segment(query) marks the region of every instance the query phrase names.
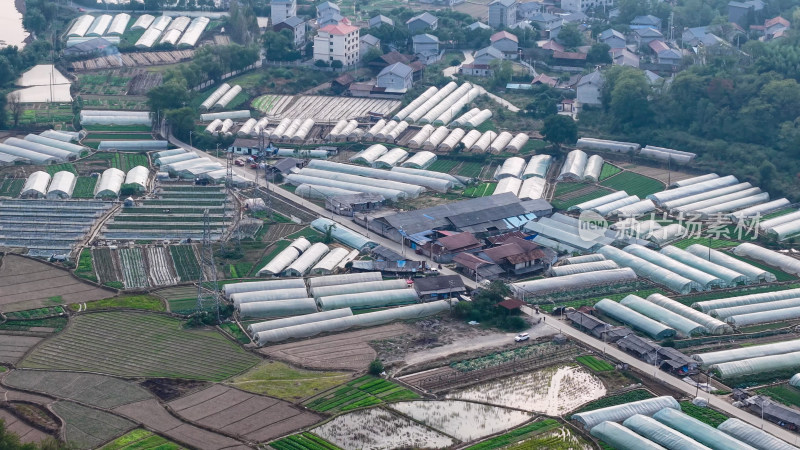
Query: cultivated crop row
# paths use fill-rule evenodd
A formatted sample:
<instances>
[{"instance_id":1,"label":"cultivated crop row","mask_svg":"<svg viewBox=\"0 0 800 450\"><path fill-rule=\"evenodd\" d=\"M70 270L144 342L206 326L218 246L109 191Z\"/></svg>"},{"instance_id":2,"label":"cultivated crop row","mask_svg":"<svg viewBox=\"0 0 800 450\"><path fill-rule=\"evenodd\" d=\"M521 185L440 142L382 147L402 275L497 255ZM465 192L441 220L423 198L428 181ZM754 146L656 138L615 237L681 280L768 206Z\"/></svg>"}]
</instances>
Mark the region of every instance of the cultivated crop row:
<instances>
[{"instance_id":1,"label":"cultivated crop row","mask_svg":"<svg viewBox=\"0 0 800 450\"><path fill-rule=\"evenodd\" d=\"M189 245L170 246L170 252L177 275L180 281L184 282L198 280L201 274L201 269L193 246Z\"/></svg>"},{"instance_id":2,"label":"cultivated crop row","mask_svg":"<svg viewBox=\"0 0 800 450\"><path fill-rule=\"evenodd\" d=\"M576 357L576 361L586 366L594 372L603 372L610 371L614 370L614 366L606 361L598 359L592 356L587 355L583 356Z\"/></svg>"},{"instance_id":3,"label":"cultivated crop row","mask_svg":"<svg viewBox=\"0 0 800 450\"><path fill-rule=\"evenodd\" d=\"M17 197L20 193L24 185L25 181L24 179L4 179L0 185L0 196Z\"/></svg>"},{"instance_id":4,"label":"cultivated crop row","mask_svg":"<svg viewBox=\"0 0 800 450\"><path fill-rule=\"evenodd\" d=\"M271 443L269 446L277 450L339 450L339 447L319 437L307 432L304 433L290 436Z\"/></svg>"},{"instance_id":5,"label":"cultivated crop row","mask_svg":"<svg viewBox=\"0 0 800 450\"><path fill-rule=\"evenodd\" d=\"M147 247L146 250L149 272L149 278L152 286L172 285L177 283L177 279L174 274L174 269L172 264L172 260L168 254L166 247Z\"/></svg>"},{"instance_id":6,"label":"cultivated crop row","mask_svg":"<svg viewBox=\"0 0 800 450\"><path fill-rule=\"evenodd\" d=\"M617 190L624 190L630 195L636 195L643 199L648 195L664 190L664 184L658 180L635 173L626 171L611 177L601 183L604 186Z\"/></svg>"},{"instance_id":7,"label":"cultivated crop row","mask_svg":"<svg viewBox=\"0 0 800 450\"><path fill-rule=\"evenodd\" d=\"M124 281L122 270L120 266L119 259L114 255L114 251L106 247L101 248L96 248L92 250L92 255L94 259L98 274L101 283L116 282L120 282Z\"/></svg>"},{"instance_id":8,"label":"cultivated crop row","mask_svg":"<svg viewBox=\"0 0 800 450\"><path fill-rule=\"evenodd\" d=\"M346 411L387 402L419 398L415 393L397 384L370 376L364 376L348 383L332 393L315 398L305 405L309 408L321 412Z\"/></svg>"},{"instance_id":9,"label":"cultivated crop row","mask_svg":"<svg viewBox=\"0 0 800 450\"><path fill-rule=\"evenodd\" d=\"M146 287L148 284L147 274L145 268L143 254L141 248L127 248L119 249L119 255L121 263L124 282L126 288L131 288Z\"/></svg>"},{"instance_id":10,"label":"cultivated crop row","mask_svg":"<svg viewBox=\"0 0 800 450\"><path fill-rule=\"evenodd\" d=\"M76 181L75 187L73 191L72 197L77 199L78 198L86 198L86 199L94 197L94 189L97 182L97 178L93 177L78 177Z\"/></svg>"}]
</instances>

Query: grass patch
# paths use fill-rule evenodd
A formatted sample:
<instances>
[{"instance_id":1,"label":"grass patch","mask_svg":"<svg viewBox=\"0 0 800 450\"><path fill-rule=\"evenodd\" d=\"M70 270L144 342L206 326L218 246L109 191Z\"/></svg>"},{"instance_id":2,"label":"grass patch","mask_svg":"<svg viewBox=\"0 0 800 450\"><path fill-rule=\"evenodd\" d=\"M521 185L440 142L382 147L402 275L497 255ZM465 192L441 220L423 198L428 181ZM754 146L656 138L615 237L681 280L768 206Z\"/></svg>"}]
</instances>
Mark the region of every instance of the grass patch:
<instances>
[{"instance_id":1,"label":"grass patch","mask_svg":"<svg viewBox=\"0 0 800 450\"><path fill-rule=\"evenodd\" d=\"M83 248L79 257L77 266L75 270L75 274L77 277L96 282L98 281L93 265L92 255L89 249Z\"/></svg>"},{"instance_id":2,"label":"grass patch","mask_svg":"<svg viewBox=\"0 0 800 450\"><path fill-rule=\"evenodd\" d=\"M130 295L126 296L117 297L89 302L86 302L86 311L106 309L114 309L118 308L135 309L154 311L166 311L165 306L161 299L148 295ZM72 310L77 311L80 305L76 303L69 306Z\"/></svg>"},{"instance_id":3,"label":"grass patch","mask_svg":"<svg viewBox=\"0 0 800 450\"><path fill-rule=\"evenodd\" d=\"M459 161L455 160L439 159L434 162L431 166L427 168L427 170L445 173L448 173L459 164Z\"/></svg>"},{"instance_id":4,"label":"grass patch","mask_svg":"<svg viewBox=\"0 0 800 450\"><path fill-rule=\"evenodd\" d=\"M269 446L277 450L337 450L341 448L313 434L306 432L303 433L289 436L285 438L270 443Z\"/></svg>"},{"instance_id":5,"label":"grass patch","mask_svg":"<svg viewBox=\"0 0 800 450\"><path fill-rule=\"evenodd\" d=\"M681 410L686 414L698 420L715 428L728 419L729 417L717 411L707 407L700 407L695 405L689 401L683 401L685 402L680 402Z\"/></svg>"},{"instance_id":6,"label":"grass patch","mask_svg":"<svg viewBox=\"0 0 800 450\"><path fill-rule=\"evenodd\" d=\"M757 393L768 396L773 399L788 406L800 407L800 389L798 389L793 386L786 384L782 384L761 388L756 390Z\"/></svg>"},{"instance_id":7,"label":"grass patch","mask_svg":"<svg viewBox=\"0 0 800 450\"><path fill-rule=\"evenodd\" d=\"M588 185L584 183L570 182L558 182L555 188L554 197L562 196L579 190L584 188L588 186Z\"/></svg>"},{"instance_id":8,"label":"grass patch","mask_svg":"<svg viewBox=\"0 0 800 450\"><path fill-rule=\"evenodd\" d=\"M0 330L15 331L28 331L32 328L42 327L53 328L55 333L61 331L67 324L67 319L64 317L54 317L50 318L30 320L8 320L0 325Z\"/></svg>"},{"instance_id":9,"label":"grass patch","mask_svg":"<svg viewBox=\"0 0 800 450\"><path fill-rule=\"evenodd\" d=\"M601 185L617 190L624 190L630 195L636 195L643 199L648 195L665 190L665 187L663 183L655 179L651 178L633 172L625 171L602 182Z\"/></svg>"},{"instance_id":10,"label":"grass patch","mask_svg":"<svg viewBox=\"0 0 800 450\"><path fill-rule=\"evenodd\" d=\"M614 370L614 366L606 361L594 357L592 356L587 355L583 356L576 357L576 361L582 364L587 367L594 372L605 372Z\"/></svg>"},{"instance_id":11,"label":"grass patch","mask_svg":"<svg viewBox=\"0 0 800 450\"><path fill-rule=\"evenodd\" d=\"M4 180L0 184L0 196L17 197L21 191L24 186L25 180L23 179L13 179L9 178Z\"/></svg>"},{"instance_id":12,"label":"grass patch","mask_svg":"<svg viewBox=\"0 0 800 450\"><path fill-rule=\"evenodd\" d=\"M64 313L64 309L60 306L56 306L52 307L47 307L29 310L10 312L5 314L8 319L15 320L30 320L41 319L49 317L58 316Z\"/></svg>"},{"instance_id":13,"label":"grass patch","mask_svg":"<svg viewBox=\"0 0 800 450\"><path fill-rule=\"evenodd\" d=\"M417 394L401 386L386 380L367 375L359 378L334 391L316 397L304 403L308 408L316 411L332 413L338 411L342 412L359 408L395 401L416 399L420 398Z\"/></svg>"},{"instance_id":14,"label":"grass patch","mask_svg":"<svg viewBox=\"0 0 800 450\"><path fill-rule=\"evenodd\" d=\"M169 307L171 312L178 314L188 315L196 311L197 307L197 299L195 296L194 298L172 299L168 300Z\"/></svg>"},{"instance_id":15,"label":"grass patch","mask_svg":"<svg viewBox=\"0 0 800 450\"><path fill-rule=\"evenodd\" d=\"M591 402L579 409L576 413L585 412L626 403L648 399L655 396L649 392L643 389L637 389L624 393L605 397Z\"/></svg>"},{"instance_id":16,"label":"grass patch","mask_svg":"<svg viewBox=\"0 0 800 450\"><path fill-rule=\"evenodd\" d=\"M479 178L483 169L484 164L477 162L473 162L463 162L461 166L458 170L456 174L462 176L473 178Z\"/></svg>"},{"instance_id":17,"label":"grass patch","mask_svg":"<svg viewBox=\"0 0 800 450\"><path fill-rule=\"evenodd\" d=\"M474 198L492 195L496 189L497 183L490 183L486 182L488 183L484 183L466 188L463 193L463 196L467 197Z\"/></svg>"},{"instance_id":18,"label":"grass patch","mask_svg":"<svg viewBox=\"0 0 800 450\"><path fill-rule=\"evenodd\" d=\"M100 448L100 450L179 450L185 448L145 429L137 429L129 432Z\"/></svg>"},{"instance_id":19,"label":"grass patch","mask_svg":"<svg viewBox=\"0 0 800 450\"><path fill-rule=\"evenodd\" d=\"M604 180L608 178L621 172L623 170L618 167L614 165L607 163L603 164L600 177L600 181Z\"/></svg>"},{"instance_id":20,"label":"grass patch","mask_svg":"<svg viewBox=\"0 0 800 450\"><path fill-rule=\"evenodd\" d=\"M501 448L518 442L530 436L554 429L560 427L560 423L553 419L546 419L537 421L495 437L466 448L466 450L491 450Z\"/></svg>"},{"instance_id":21,"label":"grass patch","mask_svg":"<svg viewBox=\"0 0 800 450\"><path fill-rule=\"evenodd\" d=\"M323 234L310 227L307 227L286 237L289 239L294 240L300 237L304 237L309 240L312 244L317 242L321 242L324 238Z\"/></svg>"},{"instance_id":22,"label":"grass patch","mask_svg":"<svg viewBox=\"0 0 800 450\"><path fill-rule=\"evenodd\" d=\"M314 371L294 368L282 362L274 361L264 362L244 373L228 381L227 383L240 389L253 393L275 397L290 401L299 401L326 391L347 382L351 375L345 372L325 371Z\"/></svg>"},{"instance_id":23,"label":"grass patch","mask_svg":"<svg viewBox=\"0 0 800 450\"><path fill-rule=\"evenodd\" d=\"M49 165L44 168L51 176L58 172L63 171L67 171L77 175L77 171L75 167L72 163L60 163L62 164Z\"/></svg>"},{"instance_id":24,"label":"grass patch","mask_svg":"<svg viewBox=\"0 0 800 450\"><path fill-rule=\"evenodd\" d=\"M234 337L239 343L244 344L248 344L251 342L249 338L240 328L237 323L233 322L227 322L220 325L220 329L221 328L228 333Z\"/></svg>"}]
</instances>

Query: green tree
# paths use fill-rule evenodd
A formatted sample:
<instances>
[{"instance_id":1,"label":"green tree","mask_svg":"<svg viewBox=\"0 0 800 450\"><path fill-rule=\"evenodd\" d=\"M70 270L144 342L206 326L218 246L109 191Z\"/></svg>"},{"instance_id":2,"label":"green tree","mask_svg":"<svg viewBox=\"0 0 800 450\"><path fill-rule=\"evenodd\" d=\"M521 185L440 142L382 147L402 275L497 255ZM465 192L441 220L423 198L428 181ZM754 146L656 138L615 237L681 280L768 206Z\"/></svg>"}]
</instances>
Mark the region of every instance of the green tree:
<instances>
[{"instance_id":1,"label":"green tree","mask_svg":"<svg viewBox=\"0 0 800 450\"><path fill-rule=\"evenodd\" d=\"M343 67L343 63L339 60L335 60L331 62L330 66L334 69L342 69Z\"/></svg>"},{"instance_id":2,"label":"green tree","mask_svg":"<svg viewBox=\"0 0 800 450\"><path fill-rule=\"evenodd\" d=\"M35 33L42 33L47 29L48 23L46 19L42 13L37 9L33 9L26 12L23 19L23 24L27 30L31 31Z\"/></svg>"},{"instance_id":3,"label":"green tree","mask_svg":"<svg viewBox=\"0 0 800 450\"><path fill-rule=\"evenodd\" d=\"M608 64L612 63L612 59L609 53L610 49L610 45L603 43L594 43L591 47L587 55L587 61L592 63L603 64L603 63Z\"/></svg>"},{"instance_id":4,"label":"green tree","mask_svg":"<svg viewBox=\"0 0 800 450\"><path fill-rule=\"evenodd\" d=\"M151 111L156 112L162 112L169 109L174 109L183 107L189 100L189 95L186 86L176 83L168 83L156 87L150 90L147 95L148 99L148 105Z\"/></svg>"},{"instance_id":5,"label":"green tree","mask_svg":"<svg viewBox=\"0 0 800 450\"><path fill-rule=\"evenodd\" d=\"M374 359L376 360L371 361L368 368L368 372L372 375L377 376L384 372L384 366L382 362L378 359Z\"/></svg>"},{"instance_id":6,"label":"green tree","mask_svg":"<svg viewBox=\"0 0 800 450\"><path fill-rule=\"evenodd\" d=\"M542 132L545 141L549 142L559 147L563 144L576 142L578 131L577 125L573 119L569 116L556 114L548 117L544 120Z\"/></svg>"},{"instance_id":7,"label":"green tree","mask_svg":"<svg viewBox=\"0 0 800 450\"><path fill-rule=\"evenodd\" d=\"M629 72L615 82L615 86L611 93L611 98L609 106L609 111L613 119L615 129L630 128L637 128L650 121L650 110L648 100L650 89L648 82L641 72Z\"/></svg>"},{"instance_id":8,"label":"green tree","mask_svg":"<svg viewBox=\"0 0 800 450\"><path fill-rule=\"evenodd\" d=\"M291 30L285 29L279 32L271 31L264 33L262 40L267 53L267 59L274 61L292 61L301 58L300 52L295 49Z\"/></svg>"},{"instance_id":9,"label":"green tree","mask_svg":"<svg viewBox=\"0 0 800 450\"><path fill-rule=\"evenodd\" d=\"M171 127L172 133L180 139L189 141L189 132L194 130L196 113L194 109L189 107L183 107L183 108L167 110L166 113L166 118Z\"/></svg>"},{"instance_id":10,"label":"green tree","mask_svg":"<svg viewBox=\"0 0 800 450\"><path fill-rule=\"evenodd\" d=\"M556 39L568 49L573 49L582 45L583 43L583 36L578 27L573 21L561 27Z\"/></svg>"},{"instance_id":11,"label":"green tree","mask_svg":"<svg viewBox=\"0 0 800 450\"><path fill-rule=\"evenodd\" d=\"M504 59L502 60L495 60L490 62L490 67L492 71L492 85L497 88L502 88L512 81L513 69L510 61Z\"/></svg>"}]
</instances>

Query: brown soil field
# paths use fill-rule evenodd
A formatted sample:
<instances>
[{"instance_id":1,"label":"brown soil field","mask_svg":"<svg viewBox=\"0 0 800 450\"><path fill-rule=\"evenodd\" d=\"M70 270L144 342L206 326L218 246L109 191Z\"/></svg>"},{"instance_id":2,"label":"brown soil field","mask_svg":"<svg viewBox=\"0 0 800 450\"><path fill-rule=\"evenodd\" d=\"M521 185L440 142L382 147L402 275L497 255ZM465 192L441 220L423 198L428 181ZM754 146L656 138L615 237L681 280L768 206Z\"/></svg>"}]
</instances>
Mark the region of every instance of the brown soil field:
<instances>
[{"instance_id":1,"label":"brown soil field","mask_svg":"<svg viewBox=\"0 0 800 450\"><path fill-rule=\"evenodd\" d=\"M209 388L171 402L167 405L182 418L233 436L238 436L246 440L260 442L267 441L321 421L320 417L284 401L241 391L236 389L220 385L215 385Z\"/></svg>"},{"instance_id":2,"label":"brown soil field","mask_svg":"<svg viewBox=\"0 0 800 450\"><path fill-rule=\"evenodd\" d=\"M152 399L117 407L114 412L120 414L144 425L175 441L203 450L232 449L246 449L250 448L238 441L226 436L184 423L173 416L161 405L156 400Z\"/></svg>"},{"instance_id":3,"label":"brown soil field","mask_svg":"<svg viewBox=\"0 0 800 450\"><path fill-rule=\"evenodd\" d=\"M42 341L43 340L39 337L14 335L0 332L0 363L15 364L19 361L30 348Z\"/></svg>"},{"instance_id":4,"label":"brown soil field","mask_svg":"<svg viewBox=\"0 0 800 450\"><path fill-rule=\"evenodd\" d=\"M656 179L665 183L670 182L674 182L692 177L699 176L673 170L671 172L664 168L651 167L623 162L609 161L608 162L630 171L649 177Z\"/></svg>"},{"instance_id":5,"label":"brown soil field","mask_svg":"<svg viewBox=\"0 0 800 450\"><path fill-rule=\"evenodd\" d=\"M151 398L151 394L145 389L135 383L112 377L94 374L53 371L42 371L16 370L9 373L4 380L4 384L10 387L30 391L38 392L80 402L87 405L103 408L112 408L124 404L143 400Z\"/></svg>"},{"instance_id":6,"label":"brown soil field","mask_svg":"<svg viewBox=\"0 0 800 450\"><path fill-rule=\"evenodd\" d=\"M302 226L304 225L282 223L278 223L270 225L269 229L264 235L262 241L265 242L272 242L277 241L306 227Z\"/></svg>"},{"instance_id":7,"label":"brown soil field","mask_svg":"<svg viewBox=\"0 0 800 450\"><path fill-rule=\"evenodd\" d=\"M154 378L141 382L140 385L148 390L159 398L164 401L170 401L185 395L187 392L202 388L208 387L210 383L200 381L176 379Z\"/></svg>"},{"instance_id":8,"label":"brown soil field","mask_svg":"<svg viewBox=\"0 0 800 450\"><path fill-rule=\"evenodd\" d=\"M69 272L34 260L15 255L6 255L0 262L0 308L4 311L16 311L60 304L91 301L112 297L113 293L80 281L72 276Z\"/></svg>"},{"instance_id":9,"label":"brown soil field","mask_svg":"<svg viewBox=\"0 0 800 450\"><path fill-rule=\"evenodd\" d=\"M24 443L36 443L48 437L47 434L29 425L22 421L15 415L4 409L0 409L0 420L5 423L5 429L19 436L21 441Z\"/></svg>"},{"instance_id":10,"label":"brown soil field","mask_svg":"<svg viewBox=\"0 0 800 450\"><path fill-rule=\"evenodd\" d=\"M285 361L302 367L333 370L364 370L377 355L376 351L367 343L392 337L409 334L411 330L403 324L392 324L363 330L324 336L285 344L273 345L260 349L260 352L272 358Z\"/></svg>"}]
</instances>

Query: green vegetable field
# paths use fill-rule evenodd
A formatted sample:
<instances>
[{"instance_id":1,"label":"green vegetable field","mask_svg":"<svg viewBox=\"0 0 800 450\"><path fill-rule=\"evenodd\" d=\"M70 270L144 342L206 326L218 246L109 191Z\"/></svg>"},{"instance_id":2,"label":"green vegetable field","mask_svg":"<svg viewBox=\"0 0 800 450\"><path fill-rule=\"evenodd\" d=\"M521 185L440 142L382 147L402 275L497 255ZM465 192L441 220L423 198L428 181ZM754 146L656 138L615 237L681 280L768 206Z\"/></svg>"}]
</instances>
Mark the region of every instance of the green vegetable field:
<instances>
[{"instance_id":1,"label":"green vegetable field","mask_svg":"<svg viewBox=\"0 0 800 450\"><path fill-rule=\"evenodd\" d=\"M420 398L417 394L401 386L386 380L367 375L350 382L334 391L316 397L305 403L307 407L315 411L324 412L346 411L362 407L375 405L386 402L415 399Z\"/></svg>"}]
</instances>

